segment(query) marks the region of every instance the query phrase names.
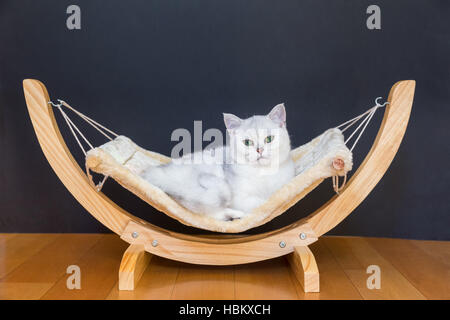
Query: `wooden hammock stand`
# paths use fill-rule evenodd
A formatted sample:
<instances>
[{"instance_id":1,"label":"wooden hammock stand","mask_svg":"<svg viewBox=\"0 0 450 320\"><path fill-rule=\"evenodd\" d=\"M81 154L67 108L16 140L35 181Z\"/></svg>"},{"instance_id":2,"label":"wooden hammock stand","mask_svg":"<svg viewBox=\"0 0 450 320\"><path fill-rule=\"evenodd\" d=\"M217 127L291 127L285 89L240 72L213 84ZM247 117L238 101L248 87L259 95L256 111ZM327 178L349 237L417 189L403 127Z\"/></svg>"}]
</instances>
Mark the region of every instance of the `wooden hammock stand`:
<instances>
[{"instance_id":1,"label":"wooden hammock stand","mask_svg":"<svg viewBox=\"0 0 450 320\"><path fill-rule=\"evenodd\" d=\"M91 185L84 171L77 164L62 137L51 107L48 103L50 99L45 87L39 80L25 79L23 84L26 101L35 132L45 156L58 177L81 205L101 223L130 244L123 256L119 272L119 290L133 290L151 259L152 254L170 259L195 264L218 265L229 265L249 263L287 255L293 271L306 292L319 292L319 273L314 256L308 246L343 220L363 201L383 176L396 154L405 132L411 111L416 81L410 80L397 82L391 89L381 126L372 147L362 163L341 191L309 216L280 229L256 235L187 235L163 229L134 216L120 207L102 193L95 190Z\"/></svg>"}]
</instances>

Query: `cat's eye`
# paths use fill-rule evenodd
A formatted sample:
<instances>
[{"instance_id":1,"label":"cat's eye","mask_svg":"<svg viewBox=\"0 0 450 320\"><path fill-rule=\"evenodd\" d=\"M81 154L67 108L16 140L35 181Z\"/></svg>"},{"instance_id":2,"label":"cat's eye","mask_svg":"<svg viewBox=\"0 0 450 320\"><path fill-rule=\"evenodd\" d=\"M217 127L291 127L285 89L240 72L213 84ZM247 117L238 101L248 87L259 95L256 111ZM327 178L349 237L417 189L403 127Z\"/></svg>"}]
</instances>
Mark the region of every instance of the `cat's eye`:
<instances>
[{"instance_id":1,"label":"cat's eye","mask_svg":"<svg viewBox=\"0 0 450 320\"><path fill-rule=\"evenodd\" d=\"M264 141L266 143L271 143L273 141L274 137L272 134L271 136L267 136Z\"/></svg>"},{"instance_id":2,"label":"cat's eye","mask_svg":"<svg viewBox=\"0 0 450 320\"><path fill-rule=\"evenodd\" d=\"M253 146L253 144L254 144L252 140L248 139L244 139L246 140L243 140L244 145L249 146Z\"/></svg>"}]
</instances>

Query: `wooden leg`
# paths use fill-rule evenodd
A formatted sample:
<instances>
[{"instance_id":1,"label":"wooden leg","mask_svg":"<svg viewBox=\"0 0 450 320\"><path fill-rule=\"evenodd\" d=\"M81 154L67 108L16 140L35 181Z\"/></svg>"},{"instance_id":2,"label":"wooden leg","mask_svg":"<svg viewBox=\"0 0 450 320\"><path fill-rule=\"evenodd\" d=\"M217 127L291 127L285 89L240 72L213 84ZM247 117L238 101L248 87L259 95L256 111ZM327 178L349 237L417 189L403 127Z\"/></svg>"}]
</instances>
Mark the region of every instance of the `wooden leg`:
<instances>
[{"instance_id":1,"label":"wooden leg","mask_svg":"<svg viewBox=\"0 0 450 320\"><path fill-rule=\"evenodd\" d=\"M140 244L131 244L127 249L124 254L120 265L119 274L119 290L134 290L143 273L147 267L151 259L152 255L144 250L144 245Z\"/></svg>"},{"instance_id":2,"label":"wooden leg","mask_svg":"<svg viewBox=\"0 0 450 320\"><path fill-rule=\"evenodd\" d=\"M319 273L317 265L313 254L310 249L306 246L300 246L294 248L294 252L289 255L288 259L292 269L296 277L302 286L305 292L320 292L319 279Z\"/></svg>"}]
</instances>

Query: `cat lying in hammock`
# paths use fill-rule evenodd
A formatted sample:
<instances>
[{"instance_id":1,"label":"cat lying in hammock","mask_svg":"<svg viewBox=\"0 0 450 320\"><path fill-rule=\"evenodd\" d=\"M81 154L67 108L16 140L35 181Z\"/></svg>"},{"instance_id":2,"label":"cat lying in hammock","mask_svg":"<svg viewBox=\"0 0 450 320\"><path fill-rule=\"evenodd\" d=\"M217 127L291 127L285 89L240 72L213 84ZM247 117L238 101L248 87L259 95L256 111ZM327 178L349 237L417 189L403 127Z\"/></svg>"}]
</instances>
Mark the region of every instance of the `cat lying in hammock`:
<instances>
[{"instance_id":1,"label":"cat lying in hammock","mask_svg":"<svg viewBox=\"0 0 450 320\"><path fill-rule=\"evenodd\" d=\"M264 116L258 115L245 119L241 119L235 115L224 113L224 121L230 137L229 146L212 149L208 149L174 160L167 164L147 168L141 175L145 179L162 190L192 212L211 216L220 220L229 220L241 218L265 202L276 191L292 179L295 175L295 167L290 155L291 148L289 135L286 128L286 114L284 104L279 104L273 108L269 114ZM201 159L201 163L189 161L186 159Z\"/></svg>"}]
</instances>

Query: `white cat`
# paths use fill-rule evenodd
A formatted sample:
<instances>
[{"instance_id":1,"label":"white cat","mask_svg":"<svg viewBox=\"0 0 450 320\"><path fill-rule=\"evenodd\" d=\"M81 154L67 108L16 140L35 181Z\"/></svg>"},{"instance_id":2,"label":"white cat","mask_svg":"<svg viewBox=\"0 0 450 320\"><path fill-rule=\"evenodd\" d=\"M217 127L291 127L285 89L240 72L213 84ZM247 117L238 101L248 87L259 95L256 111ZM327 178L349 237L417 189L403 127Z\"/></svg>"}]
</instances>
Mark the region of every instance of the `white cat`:
<instances>
[{"instance_id":1,"label":"white cat","mask_svg":"<svg viewBox=\"0 0 450 320\"><path fill-rule=\"evenodd\" d=\"M196 213L213 216L217 219L226 220L241 218L263 203L275 192L295 176L295 167L290 155L291 150L289 137L286 127L286 114L284 104L279 104L273 108L267 116L253 116L247 119L241 119L234 115L224 113L224 121L230 137L229 145L212 150L206 150L175 160L168 164L148 168L142 173L142 177L168 194L186 208ZM184 161L188 159L198 159L202 159L201 163L195 163Z\"/></svg>"}]
</instances>

